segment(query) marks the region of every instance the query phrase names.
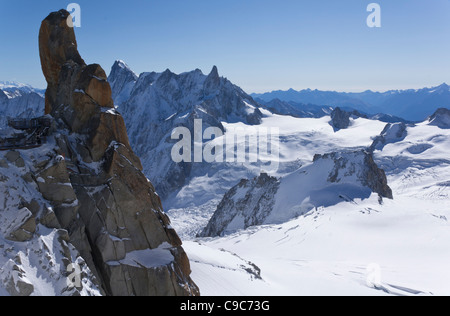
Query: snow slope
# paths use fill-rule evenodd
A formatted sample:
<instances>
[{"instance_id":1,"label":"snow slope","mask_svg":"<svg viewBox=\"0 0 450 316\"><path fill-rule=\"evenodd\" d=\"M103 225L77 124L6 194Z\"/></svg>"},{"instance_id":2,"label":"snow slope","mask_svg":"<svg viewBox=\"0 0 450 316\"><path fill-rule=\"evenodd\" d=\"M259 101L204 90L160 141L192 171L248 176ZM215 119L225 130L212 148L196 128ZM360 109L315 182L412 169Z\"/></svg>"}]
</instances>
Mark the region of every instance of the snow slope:
<instances>
[{"instance_id":1,"label":"snow slope","mask_svg":"<svg viewBox=\"0 0 450 316\"><path fill-rule=\"evenodd\" d=\"M315 155L344 150L359 150L370 146L375 136L379 135L386 123L360 118L351 120L351 126L347 129L335 133L329 122L331 117L324 117L319 119L309 118L295 118L287 116L274 115L267 111L262 111L265 116L260 127L270 129L279 127L279 145L272 141L273 146L279 146L279 169L269 174L271 176L280 177L285 176L312 162ZM193 176L188 180L187 184L170 196L164 202L165 207L180 235L184 238L191 238L201 231L206 225L226 192L242 179L252 179L265 170L264 165L261 161L256 164L223 163L193 164ZM245 129L246 125L241 123L222 123L226 130L230 131L239 128ZM271 157L264 157L259 158L265 160Z\"/></svg>"},{"instance_id":2,"label":"snow slope","mask_svg":"<svg viewBox=\"0 0 450 316\"><path fill-rule=\"evenodd\" d=\"M226 237L213 239L201 239L194 242L185 242L185 248L191 259L195 258L192 264L193 276L205 295L383 295L387 294L408 295L414 294L431 295L448 295L450 291L450 275L447 268L450 257L449 247L447 241L450 236L449 223L443 217L449 218L450 212L444 204L430 206L429 201L401 197L395 200L386 201L381 207L376 198L363 202L347 203L312 211L304 216L284 224L256 227ZM250 261L261 270L261 280L255 280L251 274L245 274L235 266L236 272L227 276L227 287L215 287L216 281L231 272L220 267L230 264L229 260L223 257L224 252L234 253L245 261ZM215 251L215 255L211 255L211 249ZM380 274L376 273L379 268Z\"/></svg>"},{"instance_id":3,"label":"snow slope","mask_svg":"<svg viewBox=\"0 0 450 316\"><path fill-rule=\"evenodd\" d=\"M450 131L431 125L427 122L406 128L406 136L393 141L374 153L376 162L386 170L388 182L393 191L394 200L385 200L381 206L375 194L366 200L356 199L352 202L342 202L336 205L314 209L306 214L279 225L255 226L224 237L216 238L199 238L184 244L188 255L195 259L192 266L193 274L205 295L395 295L450 295L450 273L447 267L450 260L449 231L450 167L449 153L450 143ZM260 271L261 279L255 279L232 262L238 257L244 262L252 262ZM227 284L222 289L216 285L217 279ZM227 252L235 254L233 260L224 256Z\"/></svg>"},{"instance_id":4,"label":"snow slope","mask_svg":"<svg viewBox=\"0 0 450 316\"><path fill-rule=\"evenodd\" d=\"M4 91L11 99L15 96L32 93L32 92L37 94L43 98L45 94L45 89L37 89L33 87L30 85L16 82L12 81L0 81L0 89Z\"/></svg>"},{"instance_id":5,"label":"snow slope","mask_svg":"<svg viewBox=\"0 0 450 316\"><path fill-rule=\"evenodd\" d=\"M209 126L218 126L226 135L203 145L217 144L237 128L245 129L250 126L245 114L257 107L244 93L221 80L221 89L212 89L220 94L224 85L231 88L211 107L200 105L215 93L203 93L218 83L215 69L209 76L211 84L206 84L200 71L176 75L167 70L164 74L148 73L141 74L130 95L130 99L119 106L119 110L124 112L131 139L142 155L144 168L149 178L158 177L160 183L171 181L169 194L164 196L163 203L172 221L173 226L184 240L184 247L191 260L194 279L200 287L203 295L431 295L450 294L450 274L446 268L450 261L449 236L449 184L450 173L449 130L430 125L428 121L417 125L391 124L360 118L351 118L349 128L335 131L330 124L330 117L314 118L299 118L277 115L261 109L262 118L258 128L279 128L279 144L272 140L271 145L279 149L279 168L268 175L275 177L286 177L293 173L291 186L297 185L295 171L310 164L315 155L333 152L354 151L371 148L377 165L386 170L388 183L393 192L394 200L385 199L383 204L379 203L378 195L367 193L346 201L335 201L285 217L268 225L250 227L219 238L199 238L195 237L207 224L226 192L243 179L253 179L266 169L262 162L271 157L263 156L257 163L247 164L226 162L198 163L175 167L168 163L173 142L167 141L173 128L180 125L190 127L193 118L203 118ZM234 93L241 97L228 116L213 111ZM301 197L290 194L282 202L292 207L301 206ZM438 93L445 95L445 85L428 94ZM432 122L447 123L445 117Z\"/></svg>"}]
</instances>

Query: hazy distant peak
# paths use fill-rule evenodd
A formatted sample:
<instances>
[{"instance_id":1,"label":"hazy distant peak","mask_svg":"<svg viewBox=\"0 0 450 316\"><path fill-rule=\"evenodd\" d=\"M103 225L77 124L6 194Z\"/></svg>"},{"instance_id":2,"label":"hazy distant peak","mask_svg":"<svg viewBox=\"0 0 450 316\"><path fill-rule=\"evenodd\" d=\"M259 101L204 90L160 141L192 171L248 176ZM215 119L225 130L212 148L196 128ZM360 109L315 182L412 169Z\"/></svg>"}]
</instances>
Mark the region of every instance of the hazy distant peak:
<instances>
[{"instance_id":1,"label":"hazy distant peak","mask_svg":"<svg viewBox=\"0 0 450 316\"><path fill-rule=\"evenodd\" d=\"M277 91L261 94L252 94L252 97L260 99L267 102L277 99L287 102L293 102L305 104L314 104L322 106L327 106L347 108L352 108L367 113L383 113L403 118L410 121L422 121L430 115L440 107L450 107L450 88L445 82L439 86L429 88L402 90L392 90L384 92L376 92L369 90L359 93L324 91L307 89L299 91L291 89L287 91Z\"/></svg>"},{"instance_id":2,"label":"hazy distant peak","mask_svg":"<svg viewBox=\"0 0 450 316\"><path fill-rule=\"evenodd\" d=\"M213 66L213 67L209 75L211 77L217 77L218 79L219 75L219 74L217 66Z\"/></svg>"}]
</instances>

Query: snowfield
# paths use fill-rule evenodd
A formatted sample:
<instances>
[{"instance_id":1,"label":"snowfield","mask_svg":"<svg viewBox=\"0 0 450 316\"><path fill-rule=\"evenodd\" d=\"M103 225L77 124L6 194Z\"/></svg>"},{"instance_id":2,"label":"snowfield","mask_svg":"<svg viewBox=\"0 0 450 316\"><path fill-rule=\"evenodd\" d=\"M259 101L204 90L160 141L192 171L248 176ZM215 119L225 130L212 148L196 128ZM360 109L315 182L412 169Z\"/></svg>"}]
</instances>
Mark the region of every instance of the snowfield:
<instances>
[{"instance_id":1,"label":"snowfield","mask_svg":"<svg viewBox=\"0 0 450 316\"><path fill-rule=\"evenodd\" d=\"M273 114L263 108L256 109L259 105L240 89L219 76L216 66L207 77L198 70L177 76L166 70L163 74L145 73L138 77L120 60L113 67L109 77L119 110L124 112L131 143L142 160L146 174L162 197L163 205L180 237L191 260L194 281L198 284L203 295L435 295L450 294L450 272L446 269L450 262L449 226L450 144L450 114L445 110L436 113L429 121L413 126L404 122L387 125L382 120L401 122L383 114L367 119L351 116L349 127L336 132L330 124L330 115L319 118L298 118ZM169 142L171 130L180 125L192 128L193 118L202 118L206 126L219 127L226 135L212 141L204 142L203 146L220 145L232 133L238 133L236 148L245 147L245 128L279 129L279 139L271 139L270 147L279 150L279 164L277 170L267 170L267 163L274 157L259 154L257 163L213 163L171 164L170 153L173 143ZM380 205L378 194L364 188L369 181L356 181L350 177L362 175L357 163L338 161L337 167L343 174L329 185L331 163L313 164L315 155L360 151L370 149L377 165L385 171L394 199L384 199ZM347 183L355 194L344 200L339 197ZM212 233L203 235L223 237L211 238L197 238L210 225ZM274 102L286 115L293 106ZM377 172L373 172L365 179L384 178ZM443 85L434 92L448 93L448 85ZM432 111L431 107L420 107L419 114ZM267 225L239 229L255 222ZM215 216L219 204L224 216ZM263 171L267 172L269 177L258 179ZM243 179L250 181L236 189ZM273 204L264 204L261 195Z\"/></svg>"},{"instance_id":2,"label":"snowfield","mask_svg":"<svg viewBox=\"0 0 450 316\"><path fill-rule=\"evenodd\" d=\"M226 237L185 242L184 247L191 260L193 277L204 295L381 295L389 294L402 295L448 295L450 291L450 274L447 269L450 258L448 241L450 237L449 222L444 218L450 218L450 212L444 203L430 203L421 199L401 198L379 205L377 196L362 203L358 201L354 204L344 203L331 207L312 211L306 215L284 224L255 227ZM246 272L245 265L251 261L260 271L261 279L255 278L253 274ZM372 272L380 282L371 283ZM379 276L370 267L379 267ZM237 254L230 258L229 253Z\"/></svg>"},{"instance_id":3,"label":"snowfield","mask_svg":"<svg viewBox=\"0 0 450 316\"><path fill-rule=\"evenodd\" d=\"M222 184L226 186L230 181L222 180L220 172L212 173L207 177L194 178L190 182L196 184L181 190L177 195L191 206L169 211L173 225L183 236L185 249L191 259L193 278L200 288L203 295L242 295L246 296L265 295L450 295L450 242L450 209L449 205L450 167L450 130L429 125L425 122L414 126L407 126L407 138L388 144L374 153L376 163L386 171L389 186L393 189L394 200L385 199L380 206L377 193L364 200L356 199L352 202L343 202L327 207L318 207L304 215L282 224L253 227L223 237L211 238L195 238L198 229L206 224L208 217L214 213L214 203L195 205L195 196L212 182L209 193ZM368 147L384 128L386 123L361 119L353 120L350 128L334 133L328 118L306 119L270 115L263 120L263 127L280 126L282 169L274 176L285 176L306 162L311 162L314 154L321 154L341 149ZM236 167L228 169L228 176L234 178L236 185L245 172ZM221 201L220 190L217 190L217 203ZM202 184L195 193L197 184Z\"/></svg>"},{"instance_id":4,"label":"snowfield","mask_svg":"<svg viewBox=\"0 0 450 316\"><path fill-rule=\"evenodd\" d=\"M318 119L312 118L297 118L286 116L275 115L265 110L261 110L265 116L260 127L269 129L274 128L279 128L279 144L271 143L275 146L279 146L279 169L269 175L279 177L285 176L312 162L315 154L323 154L346 149L363 149L368 147L373 143L373 138L380 134L387 123L360 118L352 120L350 128L334 133L333 127L329 124L330 116ZM189 239L196 236L206 225L226 192L242 179L251 179L259 175L261 171L265 170L262 161L257 164L219 163L202 163L194 164L192 168L194 176L190 178L187 184L166 199L163 204L179 235L184 239ZM226 130L244 129L248 126L242 123L236 123L230 124L222 122ZM258 157L263 160L271 157Z\"/></svg>"}]
</instances>

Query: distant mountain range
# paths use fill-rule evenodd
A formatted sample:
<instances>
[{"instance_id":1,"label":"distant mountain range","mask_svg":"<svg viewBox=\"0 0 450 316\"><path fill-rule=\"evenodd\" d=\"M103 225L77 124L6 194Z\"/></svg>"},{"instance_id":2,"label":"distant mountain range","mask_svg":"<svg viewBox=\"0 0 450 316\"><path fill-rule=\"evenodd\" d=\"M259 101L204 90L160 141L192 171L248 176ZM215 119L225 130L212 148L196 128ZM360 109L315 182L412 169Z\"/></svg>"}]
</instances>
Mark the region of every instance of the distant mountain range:
<instances>
[{"instance_id":1,"label":"distant mountain range","mask_svg":"<svg viewBox=\"0 0 450 316\"><path fill-rule=\"evenodd\" d=\"M379 92L367 91L360 93L349 93L330 91L311 90L311 89L296 91L292 89L285 91L277 91L261 94L252 94L253 97L264 102L269 102L276 99L280 101L319 105L319 106L352 108L367 113L383 113L404 118L411 121L422 121L432 114L439 108L450 108L450 87L445 83L437 87L414 90L396 90L388 91L383 93Z\"/></svg>"},{"instance_id":2,"label":"distant mountain range","mask_svg":"<svg viewBox=\"0 0 450 316\"><path fill-rule=\"evenodd\" d=\"M289 101L283 101L276 99L267 102L261 99L257 98L255 100L264 108L275 114L292 116L299 118L321 118L330 115L336 109L331 106L320 106L312 104L306 104ZM357 116L377 120L388 123L397 123L399 122L408 123L412 122L402 118L388 114L381 113L373 114L368 114L368 112L362 111L358 111L351 107L342 107L342 109L356 115Z\"/></svg>"},{"instance_id":3,"label":"distant mountain range","mask_svg":"<svg viewBox=\"0 0 450 316\"><path fill-rule=\"evenodd\" d=\"M45 90L40 90L24 84L14 82L0 81L0 129L6 127L8 117L19 118L28 118L43 115L44 111L44 98Z\"/></svg>"},{"instance_id":4,"label":"distant mountain range","mask_svg":"<svg viewBox=\"0 0 450 316\"><path fill-rule=\"evenodd\" d=\"M26 94L35 93L41 96L42 97L44 97L45 93L45 89L37 89L33 87L30 85L16 82L12 81L0 81L0 90L1 90L10 98Z\"/></svg>"}]
</instances>

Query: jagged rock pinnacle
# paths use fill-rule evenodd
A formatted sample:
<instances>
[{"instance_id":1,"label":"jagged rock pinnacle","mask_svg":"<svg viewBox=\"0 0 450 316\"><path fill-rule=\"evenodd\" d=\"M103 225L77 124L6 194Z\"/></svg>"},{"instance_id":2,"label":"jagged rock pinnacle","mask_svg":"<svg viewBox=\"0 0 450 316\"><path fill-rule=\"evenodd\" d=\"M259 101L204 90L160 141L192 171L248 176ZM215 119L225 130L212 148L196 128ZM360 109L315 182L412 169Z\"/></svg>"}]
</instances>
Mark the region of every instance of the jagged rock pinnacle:
<instances>
[{"instance_id":1,"label":"jagged rock pinnacle","mask_svg":"<svg viewBox=\"0 0 450 316\"><path fill-rule=\"evenodd\" d=\"M212 70L209 75L209 77L214 78L219 78L219 74L217 66L213 66Z\"/></svg>"},{"instance_id":2,"label":"jagged rock pinnacle","mask_svg":"<svg viewBox=\"0 0 450 316\"><path fill-rule=\"evenodd\" d=\"M98 64L86 65L78 52L74 30L67 25L68 11L62 10L50 14L42 23L39 39L42 68L48 84L46 95L46 112L56 119L58 129L65 131L55 136L57 147L54 151L63 157L60 168L66 182L70 181L71 205L66 205L55 199L50 199L62 228L69 232L71 241L96 274L101 276L102 287L107 294L116 296L179 295L196 295L200 292L190 277L190 265L177 234L170 225L170 220L163 212L161 202L153 186L143 174L141 162L131 149L123 117L114 109L110 84L103 69ZM53 169L49 169L48 179L54 179ZM139 259L133 258L139 251Z\"/></svg>"},{"instance_id":3,"label":"jagged rock pinnacle","mask_svg":"<svg viewBox=\"0 0 450 316\"><path fill-rule=\"evenodd\" d=\"M218 72L218 68L215 66L214 66L211 71L206 80L205 85L206 89L214 90L218 88L220 85L220 77Z\"/></svg>"},{"instance_id":4,"label":"jagged rock pinnacle","mask_svg":"<svg viewBox=\"0 0 450 316\"><path fill-rule=\"evenodd\" d=\"M85 65L84 61L81 57L77 49L77 44L75 36L74 29L67 25L67 19L70 14L65 10L59 10L61 11L51 13L42 23L39 35L39 47L41 60L41 64L44 75L48 83L53 84L57 84L59 79L59 75L63 64L71 60L79 65Z\"/></svg>"}]
</instances>

